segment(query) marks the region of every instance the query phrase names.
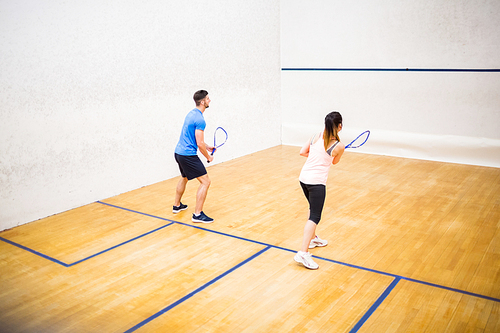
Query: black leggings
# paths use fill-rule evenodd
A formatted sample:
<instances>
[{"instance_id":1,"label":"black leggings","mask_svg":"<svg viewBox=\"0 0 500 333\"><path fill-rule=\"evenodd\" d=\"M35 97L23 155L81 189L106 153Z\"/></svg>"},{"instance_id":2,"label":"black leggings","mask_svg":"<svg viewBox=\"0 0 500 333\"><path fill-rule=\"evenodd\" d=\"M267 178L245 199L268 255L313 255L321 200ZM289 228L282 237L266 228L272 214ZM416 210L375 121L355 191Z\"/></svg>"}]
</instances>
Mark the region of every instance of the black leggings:
<instances>
[{"instance_id":1,"label":"black leggings","mask_svg":"<svg viewBox=\"0 0 500 333\"><path fill-rule=\"evenodd\" d=\"M313 185L305 184L300 182L301 186L306 197L309 203L310 214L309 219L315 223L318 224L320 220L326 196L326 186L321 184Z\"/></svg>"}]
</instances>

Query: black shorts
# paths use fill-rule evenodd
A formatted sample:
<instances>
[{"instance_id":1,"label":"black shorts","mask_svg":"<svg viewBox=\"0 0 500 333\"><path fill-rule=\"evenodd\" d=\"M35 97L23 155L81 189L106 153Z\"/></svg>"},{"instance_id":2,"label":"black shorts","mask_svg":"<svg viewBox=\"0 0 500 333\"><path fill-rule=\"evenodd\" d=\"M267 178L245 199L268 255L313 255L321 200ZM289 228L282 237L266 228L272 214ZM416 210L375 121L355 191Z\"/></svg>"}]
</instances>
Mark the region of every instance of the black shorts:
<instances>
[{"instance_id":1,"label":"black shorts","mask_svg":"<svg viewBox=\"0 0 500 333\"><path fill-rule=\"evenodd\" d=\"M197 155L188 156L182 155L175 153L175 159L179 166L180 171L182 176L190 180L200 177L208 173L207 172L205 167Z\"/></svg>"},{"instance_id":2,"label":"black shorts","mask_svg":"<svg viewBox=\"0 0 500 333\"><path fill-rule=\"evenodd\" d=\"M300 182L301 186L306 197L309 203L309 207L310 211L309 220L313 221L314 223L318 224L321 218L323 208L326 196L326 186L321 184L315 185L311 185Z\"/></svg>"}]
</instances>

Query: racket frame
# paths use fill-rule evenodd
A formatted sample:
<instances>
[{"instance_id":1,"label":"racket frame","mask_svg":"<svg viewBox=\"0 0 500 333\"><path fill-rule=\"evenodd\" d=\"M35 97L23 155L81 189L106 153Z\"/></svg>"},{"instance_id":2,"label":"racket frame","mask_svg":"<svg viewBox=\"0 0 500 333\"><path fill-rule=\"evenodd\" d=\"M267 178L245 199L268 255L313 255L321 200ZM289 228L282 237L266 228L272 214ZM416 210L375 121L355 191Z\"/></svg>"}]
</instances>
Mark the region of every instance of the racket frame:
<instances>
[{"instance_id":1,"label":"racket frame","mask_svg":"<svg viewBox=\"0 0 500 333\"><path fill-rule=\"evenodd\" d=\"M351 149L358 148L365 144L367 141L370 135L370 131L368 130L367 130L363 132L351 142L346 146L345 147L346 149L350 148ZM354 146L353 145L359 138L365 134L366 132L367 134L367 135L365 139L361 144Z\"/></svg>"},{"instance_id":2,"label":"racket frame","mask_svg":"<svg viewBox=\"0 0 500 333\"><path fill-rule=\"evenodd\" d=\"M226 143L228 138L228 135L224 128L218 126L214 132L214 148L211 153L211 155L213 155L216 149L220 147ZM224 132L226 136L225 141L218 145L216 145L216 136L217 132L219 129L223 131Z\"/></svg>"}]
</instances>

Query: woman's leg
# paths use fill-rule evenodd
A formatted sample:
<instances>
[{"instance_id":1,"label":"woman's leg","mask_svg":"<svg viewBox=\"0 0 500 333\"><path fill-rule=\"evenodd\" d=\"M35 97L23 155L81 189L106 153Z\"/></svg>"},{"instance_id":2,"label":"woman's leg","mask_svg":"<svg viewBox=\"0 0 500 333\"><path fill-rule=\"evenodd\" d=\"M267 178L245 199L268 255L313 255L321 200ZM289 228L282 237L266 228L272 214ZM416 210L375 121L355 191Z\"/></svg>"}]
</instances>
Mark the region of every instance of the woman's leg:
<instances>
[{"instance_id":1,"label":"woman's leg","mask_svg":"<svg viewBox=\"0 0 500 333\"><path fill-rule=\"evenodd\" d=\"M312 256L308 251L311 240L315 237L316 227L320 220L326 194L326 187L323 185L308 185L301 183L301 186L309 203L310 213L309 219L305 224L301 250L295 255L294 260L302 264L307 268L312 269L316 269L320 267L312 260Z\"/></svg>"},{"instance_id":2,"label":"woman's leg","mask_svg":"<svg viewBox=\"0 0 500 333\"><path fill-rule=\"evenodd\" d=\"M303 240L301 250L303 252L308 252L309 246L311 241L315 236L315 232L317 224L314 222L310 220L309 219L306 223L304 230Z\"/></svg>"}]
</instances>

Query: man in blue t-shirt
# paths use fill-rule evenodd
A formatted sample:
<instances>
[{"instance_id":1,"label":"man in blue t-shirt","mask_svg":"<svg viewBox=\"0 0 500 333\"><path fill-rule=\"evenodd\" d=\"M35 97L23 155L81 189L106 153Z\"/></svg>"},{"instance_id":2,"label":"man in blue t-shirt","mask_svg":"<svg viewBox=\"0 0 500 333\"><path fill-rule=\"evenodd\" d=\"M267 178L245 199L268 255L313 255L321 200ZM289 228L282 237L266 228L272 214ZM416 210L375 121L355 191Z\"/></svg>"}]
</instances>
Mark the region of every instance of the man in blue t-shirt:
<instances>
[{"instance_id":1,"label":"man in blue t-shirt","mask_svg":"<svg viewBox=\"0 0 500 333\"><path fill-rule=\"evenodd\" d=\"M181 199L186 187L188 181L196 178L200 183L197 193L195 211L192 217L192 222L210 223L214 220L206 215L202 209L211 182L206 171L205 167L197 154L198 148L210 163L214 157L208 153L215 149L204 142L204 132L206 125L203 114L210 104L210 99L206 90L199 90L194 94L193 98L196 104L196 108L190 111L187 115L184 122L178 144L175 149L175 159L179 166L182 178L178 181L173 209L173 213L177 213L183 210L187 209L187 205L181 204Z\"/></svg>"}]
</instances>

